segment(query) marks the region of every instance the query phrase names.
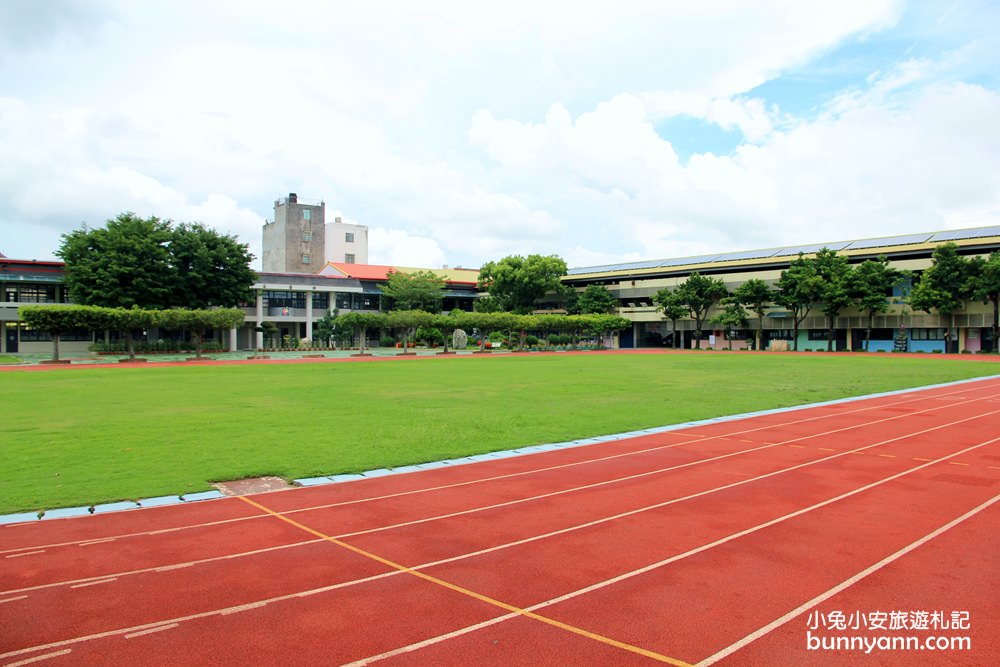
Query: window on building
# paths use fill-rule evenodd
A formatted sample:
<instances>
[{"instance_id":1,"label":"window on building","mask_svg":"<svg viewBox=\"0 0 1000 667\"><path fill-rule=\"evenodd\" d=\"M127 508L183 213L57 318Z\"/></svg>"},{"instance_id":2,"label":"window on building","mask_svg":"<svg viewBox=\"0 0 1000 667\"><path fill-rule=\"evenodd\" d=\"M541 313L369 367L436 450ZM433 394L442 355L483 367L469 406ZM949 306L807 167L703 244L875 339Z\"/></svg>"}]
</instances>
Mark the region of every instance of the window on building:
<instances>
[{"instance_id":1,"label":"window on building","mask_svg":"<svg viewBox=\"0 0 1000 667\"><path fill-rule=\"evenodd\" d=\"M309 254L302 254L302 263L305 264L310 264L311 262L311 255Z\"/></svg>"},{"instance_id":2,"label":"window on building","mask_svg":"<svg viewBox=\"0 0 1000 667\"><path fill-rule=\"evenodd\" d=\"M317 292L313 293L312 300L313 310L325 310L329 308L329 294L325 292Z\"/></svg>"},{"instance_id":3,"label":"window on building","mask_svg":"<svg viewBox=\"0 0 1000 667\"><path fill-rule=\"evenodd\" d=\"M286 291L264 291L262 295L263 305L264 308L305 308L305 302L306 294L302 292Z\"/></svg>"},{"instance_id":4,"label":"window on building","mask_svg":"<svg viewBox=\"0 0 1000 667\"><path fill-rule=\"evenodd\" d=\"M56 289L54 285L22 285L19 290L18 301L29 303L52 303L56 302Z\"/></svg>"},{"instance_id":5,"label":"window on building","mask_svg":"<svg viewBox=\"0 0 1000 667\"><path fill-rule=\"evenodd\" d=\"M302 236L302 241L305 242L311 242L312 240L312 232L310 231L303 231Z\"/></svg>"},{"instance_id":6,"label":"window on building","mask_svg":"<svg viewBox=\"0 0 1000 667\"><path fill-rule=\"evenodd\" d=\"M345 242L349 243L353 243L355 241L354 234L355 233L348 232L346 233L345 234Z\"/></svg>"},{"instance_id":7,"label":"window on building","mask_svg":"<svg viewBox=\"0 0 1000 667\"><path fill-rule=\"evenodd\" d=\"M341 309L351 309L352 302L350 293L336 293L336 308Z\"/></svg>"},{"instance_id":8,"label":"window on building","mask_svg":"<svg viewBox=\"0 0 1000 667\"><path fill-rule=\"evenodd\" d=\"M311 210L306 209L304 210L303 211L303 220L311 220Z\"/></svg>"},{"instance_id":9,"label":"window on building","mask_svg":"<svg viewBox=\"0 0 1000 667\"><path fill-rule=\"evenodd\" d=\"M355 254L347 253L349 254L345 254L345 263L351 264L355 263Z\"/></svg>"},{"instance_id":10,"label":"window on building","mask_svg":"<svg viewBox=\"0 0 1000 667\"><path fill-rule=\"evenodd\" d=\"M910 331L910 336L912 340L944 340L945 336L945 328L912 328Z\"/></svg>"}]
</instances>

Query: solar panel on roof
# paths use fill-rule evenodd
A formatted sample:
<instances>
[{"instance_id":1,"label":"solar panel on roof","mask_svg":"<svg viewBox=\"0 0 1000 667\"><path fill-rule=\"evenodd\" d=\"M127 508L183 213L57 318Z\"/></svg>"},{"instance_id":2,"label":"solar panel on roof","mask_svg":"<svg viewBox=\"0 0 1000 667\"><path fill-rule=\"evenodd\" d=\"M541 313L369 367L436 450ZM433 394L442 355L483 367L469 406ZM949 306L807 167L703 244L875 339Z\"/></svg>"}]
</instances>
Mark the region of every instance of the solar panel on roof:
<instances>
[{"instance_id":1,"label":"solar panel on roof","mask_svg":"<svg viewBox=\"0 0 1000 667\"><path fill-rule=\"evenodd\" d=\"M1000 226L994 226L982 228L945 231L934 234L928 241L932 242L947 241L951 240L980 238L1000 236Z\"/></svg>"},{"instance_id":2,"label":"solar panel on roof","mask_svg":"<svg viewBox=\"0 0 1000 667\"><path fill-rule=\"evenodd\" d=\"M869 239L865 239L851 242L846 249L852 250L859 249L883 247L921 243L928 241L931 235L930 233L924 233Z\"/></svg>"},{"instance_id":3,"label":"solar panel on roof","mask_svg":"<svg viewBox=\"0 0 1000 667\"><path fill-rule=\"evenodd\" d=\"M807 254L815 253L825 248L836 251L842 250L851 242L836 242L834 243L825 243L797 246L792 246L780 249L775 252L773 256L796 255L800 253Z\"/></svg>"},{"instance_id":4,"label":"solar panel on roof","mask_svg":"<svg viewBox=\"0 0 1000 667\"><path fill-rule=\"evenodd\" d=\"M714 261L719 257L716 253L711 255L707 255L686 257L664 260L660 261L657 265L657 268L661 268L694 264L706 263Z\"/></svg>"},{"instance_id":5,"label":"solar panel on roof","mask_svg":"<svg viewBox=\"0 0 1000 667\"><path fill-rule=\"evenodd\" d=\"M775 249L765 249L744 251L740 251L725 253L719 256L716 261L732 261L754 259L772 257L775 253Z\"/></svg>"}]
</instances>

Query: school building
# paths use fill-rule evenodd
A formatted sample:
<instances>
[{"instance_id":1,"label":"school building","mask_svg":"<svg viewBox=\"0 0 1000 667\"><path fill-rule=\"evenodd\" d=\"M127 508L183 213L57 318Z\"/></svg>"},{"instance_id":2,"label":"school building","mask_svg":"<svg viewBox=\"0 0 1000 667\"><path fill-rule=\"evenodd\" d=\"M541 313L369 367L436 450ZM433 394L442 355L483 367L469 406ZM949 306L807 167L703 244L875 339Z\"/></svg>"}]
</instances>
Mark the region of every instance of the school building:
<instances>
[{"instance_id":1,"label":"school building","mask_svg":"<svg viewBox=\"0 0 1000 667\"><path fill-rule=\"evenodd\" d=\"M994 351L998 342L992 339L992 304L970 302L952 318L911 310L904 298L914 280L930 266L933 250L944 242L954 242L964 256L985 256L1000 249L1000 226L995 226L722 253L569 269L562 283L581 292L589 284L605 285L618 301L615 312L631 320L633 324L617 338L622 348L671 346L675 337L682 348L693 345L694 321L681 319L675 332L651 299L663 287L676 287L694 272L722 279L731 291L750 278L760 278L773 285L799 253L812 254L825 247L847 257L853 265L885 254L893 267L912 272L912 277L888 295L889 311L874 318L870 350L890 351L901 344L906 351L944 352L946 329L952 326L951 339L957 350ZM312 340L315 323L329 312L378 311L382 308L380 285L391 270L410 272L422 269L332 261L324 263L316 273L264 271L253 286L254 298L243 305L247 318L241 329L215 333L224 350L259 349L264 341L257 329L264 321L276 323L280 337ZM4 299L0 306L0 353L46 353L52 350L48 334L28 329L18 318L18 306L71 302L62 281L63 263L0 258L0 285ZM444 312L458 308L470 311L477 296L477 269L430 269L446 281ZM862 350L867 314L848 308L836 320L835 345L838 350ZM800 324L798 350L826 350L828 324L818 307ZM774 347L773 341L791 341L794 329L790 313L776 305L769 308L764 318L764 347ZM708 330L701 345L722 348L732 344L735 349L749 345L758 323L752 313L748 328L738 331ZM80 331L62 336L61 350L66 354L85 354L93 343L109 340L118 333ZM539 302L540 312L560 312L561 301L554 297ZM150 331L144 337L153 341L164 332Z\"/></svg>"}]
</instances>

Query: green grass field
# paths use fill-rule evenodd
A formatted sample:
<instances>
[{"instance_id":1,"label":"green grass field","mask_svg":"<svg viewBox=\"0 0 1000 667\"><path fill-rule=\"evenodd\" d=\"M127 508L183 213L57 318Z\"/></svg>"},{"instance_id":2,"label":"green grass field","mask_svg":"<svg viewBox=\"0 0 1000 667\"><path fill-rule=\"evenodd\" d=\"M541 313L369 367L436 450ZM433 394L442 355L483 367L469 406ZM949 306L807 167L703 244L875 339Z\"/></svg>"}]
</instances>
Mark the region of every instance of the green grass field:
<instances>
[{"instance_id":1,"label":"green grass field","mask_svg":"<svg viewBox=\"0 0 1000 667\"><path fill-rule=\"evenodd\" d=\"M0 365L17 364L21 363L21 359L10 355L0 355Z\"/></svg>"},{"instance_id":2,"label":"green grass field","mask_svg":"<svg viewBox=\"0 0 1000 667\"><path fill-rule=\"evenodd\" d=\"M206 490L209 482L264 475L292 478L398 466L547 442L557 442L724 415L1000 373L1000 366L989 361L855 356L772 355L708 352L699 354L629 355L603 354L438 359L361 363L55 369L41 372L0 372L0 404L3 408L2 464L0 468L0 514Z\"/></svg>"}]
</instances>

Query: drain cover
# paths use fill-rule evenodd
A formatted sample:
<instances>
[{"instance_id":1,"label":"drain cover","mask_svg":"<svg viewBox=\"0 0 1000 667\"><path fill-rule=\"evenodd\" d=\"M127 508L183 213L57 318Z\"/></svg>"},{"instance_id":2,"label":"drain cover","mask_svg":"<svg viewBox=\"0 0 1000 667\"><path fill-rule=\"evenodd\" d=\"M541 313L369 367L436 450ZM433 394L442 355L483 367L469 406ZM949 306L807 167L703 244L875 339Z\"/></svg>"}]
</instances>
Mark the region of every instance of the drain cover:
<instances>
[{"instance_id":1,"label":"drain cover","mask_svg":"<svg viewBox=\"0 0 1000 667\"><path fill-rule=\"evenodd\" d=\"M280 477L267 476L258 478L248 478L246 479L212 483L212 486L216 488L225 495L230 496L240 496L296 488Z\"/></svg>"}]
</instances>

